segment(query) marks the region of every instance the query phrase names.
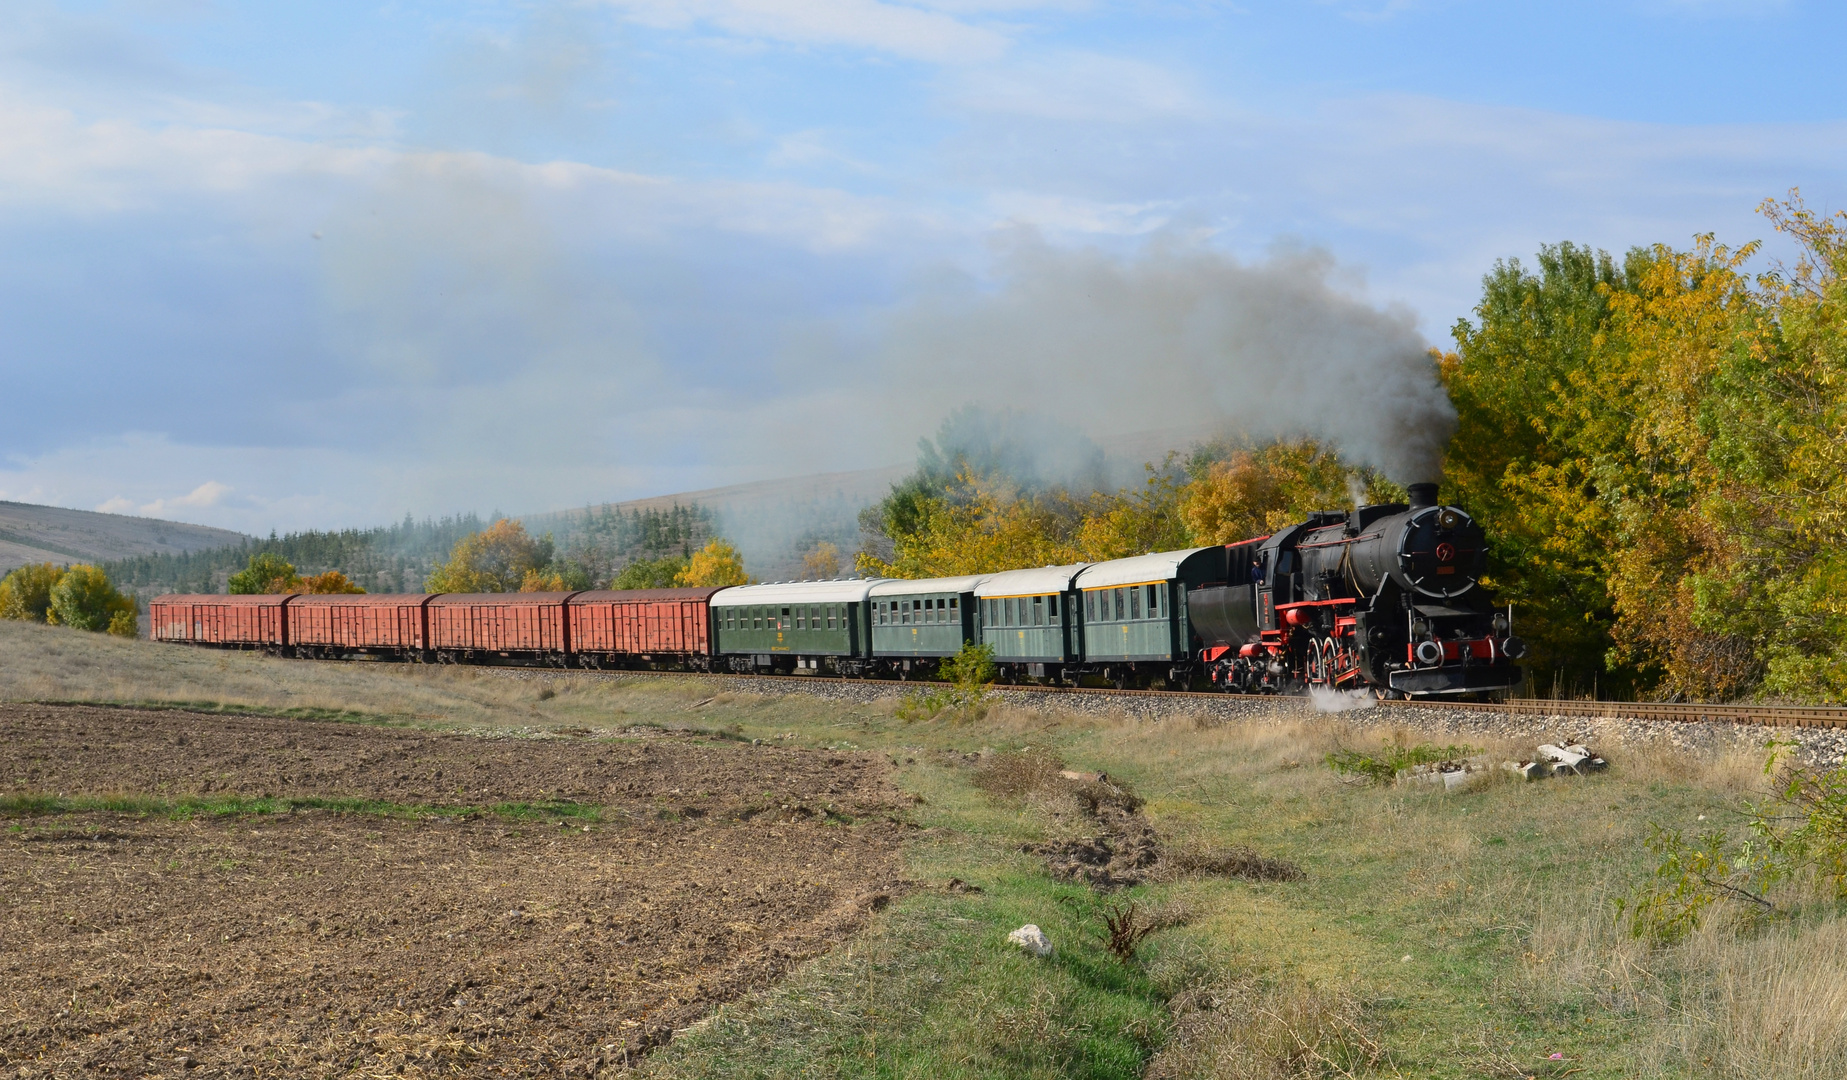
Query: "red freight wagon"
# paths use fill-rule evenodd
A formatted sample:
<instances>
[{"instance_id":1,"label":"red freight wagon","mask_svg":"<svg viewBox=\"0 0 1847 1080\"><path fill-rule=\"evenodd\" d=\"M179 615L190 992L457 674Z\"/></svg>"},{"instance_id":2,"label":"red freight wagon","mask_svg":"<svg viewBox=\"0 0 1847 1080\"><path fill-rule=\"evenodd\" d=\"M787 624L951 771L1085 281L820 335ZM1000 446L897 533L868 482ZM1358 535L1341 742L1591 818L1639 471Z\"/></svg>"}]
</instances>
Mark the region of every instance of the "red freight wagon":
<instances>
[{"instance_id":1,"label":"red freight wagon","mask_svg":"<svg viewBox=\"0 0 1847 1080\"><path fill-rule=\"evenodd\" d=\"M406 654L425 650L427 637L426 606L433 594L335 594L297 596L288 604L289 642L302 655L326 656L357 652L387 654Z\"/></svg>"},{"instance_id":2,"label":"red freight wagon","mask_svg":"<svg viewBox=\"0 0 1847 1080\"><path fill-rule=\"evenodd\" d=\"M702 665L711 653L709 601L719 588L677 588L663 589L582 592L571 597L566 604L570 647L581 663L597 667L663 662Z\"/></svg>"},{"instance_id":3,"label":"red freight wagon","mask_svg":"<svg viewBox=\"0 0 1847 1080\"><path fill-rule=\"evenodd\" d=\"M562 665L568 651L565 601L574 593L554 592L546 593L474 594L441 594L427 601L427 645L443 660L475 659L483 653L525 658L537 657Z\"/></svg>"},{"instance_id":4,"label":"red freight wagon","mask_svg":"<svg viewBox=\"0 0 1847 1080\"><path fill-rule=\"evenodd\" d=\"M149 606L151 640L244 647L278 647L288 643L287 595L250 595L170 594L153 598Z\"/></svg>"}]
</instances>

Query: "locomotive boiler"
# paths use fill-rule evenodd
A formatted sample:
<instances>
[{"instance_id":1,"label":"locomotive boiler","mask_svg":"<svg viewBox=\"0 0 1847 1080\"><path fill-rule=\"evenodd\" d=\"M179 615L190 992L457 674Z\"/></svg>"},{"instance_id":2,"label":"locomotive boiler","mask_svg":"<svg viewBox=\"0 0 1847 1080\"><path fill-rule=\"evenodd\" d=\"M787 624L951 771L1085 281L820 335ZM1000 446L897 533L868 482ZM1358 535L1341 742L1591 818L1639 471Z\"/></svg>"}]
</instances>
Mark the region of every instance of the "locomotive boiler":
<instances>
[{"instance_id":1,"label":"locomotive boiler","mask_svg":"<svg viewBox=\"0 0 1847 1080\"><path fill-rule=\"evenodd\" d=\"M1463 509L1438 504L1436 484L1412 484L1409 503L1362 506L1350 512L1316 512L1301 523L1228 549L1231 581L1188 593L1188 612L1211 681L1223 689L1247 692L1293 692L1304 688L1369 689L1397 696L1491 694L1520 685L1525 644L1512 633L1512 609L1499 609L1480 581L1487 551L1483 531Z\"/></svg>"}]
</instances>

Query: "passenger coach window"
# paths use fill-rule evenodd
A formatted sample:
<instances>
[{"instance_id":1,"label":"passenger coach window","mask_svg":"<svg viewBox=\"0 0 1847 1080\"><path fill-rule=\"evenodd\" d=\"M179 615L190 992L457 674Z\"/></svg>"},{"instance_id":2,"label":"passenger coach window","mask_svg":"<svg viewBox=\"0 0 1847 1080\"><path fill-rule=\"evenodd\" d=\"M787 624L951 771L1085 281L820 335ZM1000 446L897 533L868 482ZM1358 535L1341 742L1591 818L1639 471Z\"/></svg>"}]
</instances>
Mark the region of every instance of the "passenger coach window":
<instances>
[{"instance_id":1,"label":"passenger coach window","mask_svg":"<svg viewBox=\"0 0 1847 1080\"><path fill-rule=\"evenodd\" d=\"M1157 618L1160 614L1160 601L1161 589L1156 585L1151 584L1146 586L1147 600L1147 610L1149 618Z\"/></svg>"},{"instance_id":2,"label":"passenger coach window","mask_svg":"<svg viewBox=\"0 0 1847 1080\"><path fill-rule=\"evenodd\" d=\"M1041 626L1045 625L1044 597L1035 596L1033 599L1032 622L1034 626Z\"/></svg>"},{"instance_id":3,"label":"passenger coach window","mask_svg":"<svg viewBox=\"0 0 1847 1080\"><path fill-rule=\"evenodd\" d=\"M803 609L799 607L795 609L795 629L801 629L805 628L806 622Z\"/></svg>"},{"instance_id":4,"label":"passenger coach window","mask_svg":"<svg viewBox=\"0 0 1847 1080\"><path fill-rule=\"evenodd\" d=\"M1131 586L1129 590L1130 596L1130 618L1137 620L1142 619L1142 603L1141 590Z\"/></svg>"},{"instance_id":5,"label":"passenger coach window","mask_svg":"<svg viewBox=\"0 0 1847 1080\"><path fill-rule=\"evenodd\" d=\"M1054 595L1048 598L1048 618L1054 622L1057 621L1059 614L1059 600L1058 596Z\"/></svg>"}]
</instances>

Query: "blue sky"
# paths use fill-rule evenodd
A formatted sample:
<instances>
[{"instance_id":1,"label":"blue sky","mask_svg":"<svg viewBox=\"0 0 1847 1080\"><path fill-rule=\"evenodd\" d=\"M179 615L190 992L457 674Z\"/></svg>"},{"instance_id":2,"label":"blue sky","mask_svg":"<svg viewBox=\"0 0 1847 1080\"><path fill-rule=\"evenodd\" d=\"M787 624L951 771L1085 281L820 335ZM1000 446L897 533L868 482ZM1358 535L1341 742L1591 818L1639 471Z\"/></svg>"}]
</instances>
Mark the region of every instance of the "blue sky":
<instances>
[{"instance_id":1,"label":"blue sky","mask_svg":"<svg viewBox=\"0 0 1847 1080\"><path fill-rule=\"evenodd\" d=\"M1301 425L1315 394L1402 358L1420 342L1444 345L1492 263L1564 239L1615 250L1712 231L1731 243L1771 237L1754 206L1797 185L1818 209L1847 204L1847 8L1795 1L1607 0L1603 3L1088 3L1077 0L625 0L573 3L241 4L194 0L53 4L20 0L0 10L0 370L8 394L0 441L0 498L179 518L251 531L353 525L462 509L535 511L803 472L893 464L964 402L1066 415L1096 437L1165 427ZM1388 401L1345 390L1345 426L1425 392L1407 383ZM1298 358L1332 352L1349 358L1316 385ZM1332 322L1390 344L1375 349L1314 328ZM1389 465L1383 429L1350 447Z\"/></svg>"}]
</instances>

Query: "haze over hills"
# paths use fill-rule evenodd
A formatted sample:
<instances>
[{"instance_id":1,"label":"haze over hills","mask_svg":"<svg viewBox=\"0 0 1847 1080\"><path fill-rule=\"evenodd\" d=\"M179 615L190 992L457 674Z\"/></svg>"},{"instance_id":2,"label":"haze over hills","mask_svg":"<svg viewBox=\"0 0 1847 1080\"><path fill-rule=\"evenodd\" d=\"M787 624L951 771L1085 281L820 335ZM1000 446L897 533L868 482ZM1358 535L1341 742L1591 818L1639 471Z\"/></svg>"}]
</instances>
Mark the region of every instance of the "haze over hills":
<instances>
[{"instance_id":1,"label":"haze over hills","mask_svg":"<svg viewBox=\"0 0 1847 1080\"><path fill-rule=\"evenodd\" d=\"M157 519L12 502L0 501L0 574L28 563L49 562L59 564L104 562L148 554L175 554L243 544L249 538L229 530Z\"/></svg>"},{"instance_id":2,"label":"haze over hills","mask_svg":"<svg viewBox=\"0 0 1847 1080\"><path fill-rule=\"evenodd\" d=\"M698 508L710 531L738 545L750 571L761 580L799 577L803 555L823 541L837 545L845 573L862 541L858 515L881 499L917 466L901 465L773 479L521 516L532 534L554 533L563 549L611 512L631 514ZM266 542L229 530L157 519L0 501L0 573L30 562L107 562L119 585L143 599L161 591L221 591L226 577L242 566L253 546ZM458 518L388 526L377 530L335 530L284 538L285 553L305 573L336 569L358 577L373 591L417 590L432 567L446 556L461 531L484 526L483 520L467 515ZM1144 461L1158 462L1169 450L1183 450L1215 434L1208 430L1168 429L1102 439L1085 445L1107 457L1113 484L1134 484ZM1037 446L1038 466L1056 476L1065 466L1063 447ZM635 553L615 552L617 566Z\"/></svg>"}]
</instances>

